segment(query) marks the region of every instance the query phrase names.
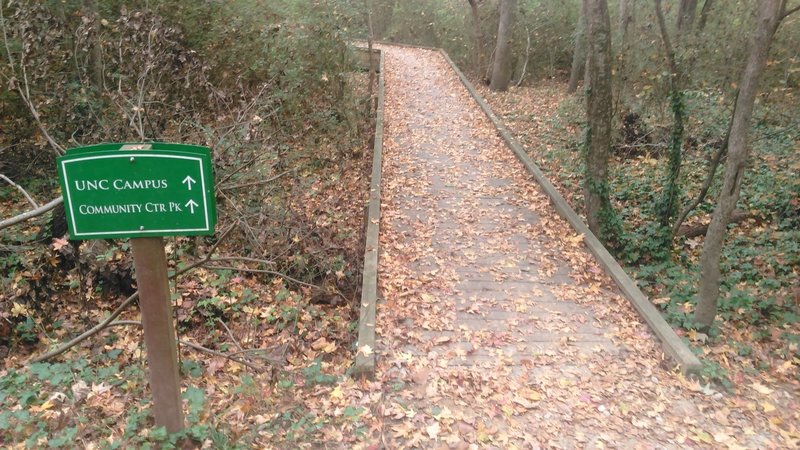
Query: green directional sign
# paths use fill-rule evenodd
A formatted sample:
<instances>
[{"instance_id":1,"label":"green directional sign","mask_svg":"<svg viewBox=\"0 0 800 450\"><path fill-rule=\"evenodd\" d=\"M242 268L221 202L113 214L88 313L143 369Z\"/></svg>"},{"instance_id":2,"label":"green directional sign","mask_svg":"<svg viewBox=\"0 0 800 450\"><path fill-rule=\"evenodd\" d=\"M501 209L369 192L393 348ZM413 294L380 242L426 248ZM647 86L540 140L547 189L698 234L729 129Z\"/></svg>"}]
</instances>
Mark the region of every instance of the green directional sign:
<instances>
[{"instance_id":1,"label":"green directional sign","mask_svg":"<svg viewBox=\"0 0 800 450\"><path fill-rule=\"evenodd\" d=\"M214 234L216 215L210 151L205 147L152 143L148 144L106 144L69 150L66 155L58 158L58 169L70 235L74 239L87 239Z\"/></svg>"}]
</instances>

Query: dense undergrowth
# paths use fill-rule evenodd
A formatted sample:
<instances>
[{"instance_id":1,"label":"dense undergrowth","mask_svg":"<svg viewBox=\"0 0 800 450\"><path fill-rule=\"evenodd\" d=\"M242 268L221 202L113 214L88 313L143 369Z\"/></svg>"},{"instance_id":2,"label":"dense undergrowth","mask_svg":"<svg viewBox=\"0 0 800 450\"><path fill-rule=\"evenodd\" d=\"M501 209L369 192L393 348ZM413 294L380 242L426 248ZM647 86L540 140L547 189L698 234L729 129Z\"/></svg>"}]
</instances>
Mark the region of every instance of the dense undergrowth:
<instances>
[{"instance_id":1,"label":"dense undergrowth","mask_svg":"<svg viewBox=\"0 0 800 450\"><path fill-rule=\"evenodd\" d=\"M212 147L219 218L216 236L165 238L171 274L210 257L204 264L171 280L179 339L206 349L199 352L182 344L181 363L189 435L196 443L224 448L318 440L319 419L302 397L344 378L352 358L363 252L363 205L367 197L371 117L368 112L367 75L357 70L337 13L325 3L243 1L231 2L11 2L2 6L9 53L3 53L0 74L11 89L0 91L0 171L42 203L58 195L53 150L100 142L168 140ZM128 241L70 241L57 212L0 231L0 446L22 447L82 447L123 448L175 443L180 439L153 428L137 308L125 311L111 327L48 361L30 364L30 360L100 322L137 289ZM0 207L4 219L31 208L18 190L4 183L0 188ZM345 410L336 417L344 431L357 428L360 410ZM33 120L32 104L40 121Z\"/></svg>"}]
</instances>

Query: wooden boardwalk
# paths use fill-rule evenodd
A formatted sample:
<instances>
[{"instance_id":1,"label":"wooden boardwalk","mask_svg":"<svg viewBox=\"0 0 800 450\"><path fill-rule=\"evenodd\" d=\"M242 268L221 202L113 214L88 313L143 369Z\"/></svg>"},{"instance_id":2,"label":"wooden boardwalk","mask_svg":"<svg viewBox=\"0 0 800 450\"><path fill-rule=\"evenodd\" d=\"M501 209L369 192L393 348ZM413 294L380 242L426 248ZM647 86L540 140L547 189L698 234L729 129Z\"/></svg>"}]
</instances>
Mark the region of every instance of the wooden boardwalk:
<instances>
[{"instance_id":1,"label":"wooden boardwalk","mask_svg":"<svg viewBox=\"0 0 800 450\"><path fill-rule=\"evenodd\" d=\"M708 401L684 386L689 383L674 372L674 363L665 357L657 340L584 246L583 237L556 213L551 203L503 141L440 53L428 50L386 46L385 51L385 103L378 284L380 299L377 310L375 354L377 358L376 385L382 389L372 413L379 422L380 446L387 448L639 448L680 448L690 441L681 422L690 416L702 416L700 403ZM747 410L731 411L731 421L747 422ZM757 432L749 443L757 446L765 443Z\"/></svg>"}]
</instances>

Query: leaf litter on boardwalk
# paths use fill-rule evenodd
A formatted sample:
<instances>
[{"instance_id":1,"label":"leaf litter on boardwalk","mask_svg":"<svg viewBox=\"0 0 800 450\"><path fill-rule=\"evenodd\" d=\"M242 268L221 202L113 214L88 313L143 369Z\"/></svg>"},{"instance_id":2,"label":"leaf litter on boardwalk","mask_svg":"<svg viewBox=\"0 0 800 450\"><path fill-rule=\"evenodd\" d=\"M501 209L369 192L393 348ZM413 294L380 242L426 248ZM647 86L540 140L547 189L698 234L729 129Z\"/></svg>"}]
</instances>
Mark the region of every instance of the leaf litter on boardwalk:
<instances>
[{"instance_id":1,"label":"leaf litter on boardwalk","mask_svg":"<svg viewBox=\"0 0 800 450\"><path fill-rule=\"evenodd\" d=\"M380 421L380 442L390 448L519 448L587 446L662 447L786 447L798 443L796 393L770 387L748 390L763 395L781 395L780 408L740 393L723 393L677 374L648 330L582 245L582 239L551 208L548 201L503 143L438 53L423 50L386 48L386 133L380 275L382 298L378 315L378 377L383 391L374 410ZM521 243L508 241L521 233L537 248L538 278L570 281L545 283L540 291L551 291L557 302L575 303L591 312L586 315L552 314L528 320L511 320L514 326L554 327L569 331L587 323L600 326L617 351L607 351L600 345L587 352L575 346L575 339L565 335L557 347L539 352L517 351L527 345L508 333L457 328L453 325L458 310L460 274L452 268L466 268L497 250L512 251ZM491 198L503 197L536 217L533 223L491 207ZM467 298L464 312L480 316L492 299ZM488 235L479 228L486 219L500 222L510 231ZM512 308L525 319L524 311L541 306L520 296ZM553 111L557 96L549 96L547 104L537 106L542 118ZM434 242L443 229L454 231L450 242ZM505 280L518 276L510 263ZM472 174L466 168L477 162L479 170ZM469 344L459 348L451 345L458 340ZM489 270L503 273L499 263ZM489 183L496 178L510 183Z\"/></svg>"}]
</instances>

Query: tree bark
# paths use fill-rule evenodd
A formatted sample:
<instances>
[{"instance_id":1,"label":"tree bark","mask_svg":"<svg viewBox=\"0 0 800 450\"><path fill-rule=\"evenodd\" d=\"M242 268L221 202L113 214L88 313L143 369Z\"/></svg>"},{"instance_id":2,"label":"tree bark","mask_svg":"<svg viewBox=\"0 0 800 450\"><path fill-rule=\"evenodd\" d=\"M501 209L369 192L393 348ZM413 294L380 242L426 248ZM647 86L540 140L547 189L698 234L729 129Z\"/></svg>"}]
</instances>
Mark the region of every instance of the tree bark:
<instances>
[{"instance_id":1,"label":"tree bark","mask_svg":"<svg viewBox=\"0 0 800 450\"><path fill-rule=\"evenodd\" d=\"M728 223L738 200L749 151L748 134L759 82L766 64L771 44L776 31L785 12L786 0L761 0L759 8L759 18L751 41L748 59L741 76L740 87L733 112L725 174L721 191L706 235L701 258L701 274L697 306L693 320L700 329L709 329L715 319L720 285L720 260Z\"/></svg>"},{"instance_id":2,"label":"tree bark","mask_svg":"<svg viewBox=\"0 0 800 450\"><path fill-rule=\"evenodd\" d=\"M474 41L473 46L473 62L475 70L479 70L482 66L482 38L479 12L477 0L468 0L471 10L471 14L473 25L473 39Z\"/></svg>"},{"instance_id":3,"label":"tree bark","mask_svg":"<svg viewBox=\"0 0 800 450\"><path fill-rule=\"evenodd\" d=\"M511 69L511 53L510 46L514 17L514 11L516 8L517 0L502 0L500 6L500 16L494 62L490 84L490 89L494 91L507 91L512 76Z\"/></svg>"},{"instance_id":4,"label":"tree bark","mask_svg":"<svg viewBox=\"0 0 800 450\"><path fill-rule=\"evenodd\" d=\"M97 4L95 0L84 0L83 4L85 9L84 14L90 16L96 20L98 24L90 38L91 42L89 50L89 66L90 79L94 87L99 91L103 91L103 72L102 49L102 44L100 37L99 17Z\"/></svg>"},{"instance_id":5,"label":"tree bark","mask_svg":"<svg viewBox=\"0 0 800 450\"><path fill-rule=\"evenodd\" d=\"M375 82L376 73L375 72L375 66L373 62L373 51L374 31L372 15L372 6L370 0L364 0L364 6L365 6L368 31L368 58L369 76L366 114L370 114L372 110L372 102L373 86Z\"/></svg>"},{"instance_id":6,"label":"tree bark","mask_svg":"<svg viewBox=\"0 0 800 450\"><path fill-rule=\"evenodd\" d=\"M585 0L587 17L587 63L586 72L587 94L587 126L585 156L586 173L584 183L584 193L589 227L603 243L616 245L617 236L614 224L616 220L609 198L608 177L608 162L611 144L612 94L612 68L610 19L606 0Z\"/></svg>"},{"instance_id":7,"label":"tree bark","mask_svg":"<svg viewBox=\"0 0 800 450\"><path fill-rule=\"evenodd\" d=\"M691 30L696 16L697 0L681 0L679 6L677 21L677 27L679 36L685 31Z\"/></svg>"},{"instance_id":8,"label":"tree bark","mask_svg":"<svg viewBox=\"0 0 800 450\"><path fill-rule=\"evenodd\" d=\"M633 0L620 0L619 21L619 26L622 38L621 41L623 46L627 44L629 35L628 33L630 26L634 21L635 13L635 4Z\"/></svg>"},{"instance_id":9,"label":"tree bark","mask_svg":"<svg viewBox=\"0 0 800 450\"><path fill-rule=\"evenodd\" d=\"M713 0L705 0L705 1L701 10L700 16L698 24L698 31L702 31L706 25L711 9L713 5Z\"/></svg>"},{"instance_id":10,"label":"tree bark","mask_svg":"<svg viewBox=\"0 0 800 450\"><path fill-rule=\"evenodd\" d=\"M568 95L576 92L580 78L585 74L586 60L586 2L582 2L581 10L575 33L575 44L569 82L567 90Z\"/></svg>"},{"instance_id":11,"label":"tree bark","mask_svg":"<svg viewBox=\"0 0 800 450\"><path fill-rule=\"evenodd\" d=\"M373 33L375 39L384 39L392 23L393 15L395 4L395 0L386 0L378 2L377 8L372 8L376 11L373 17Z\"/></svg>"}]
</instances>

